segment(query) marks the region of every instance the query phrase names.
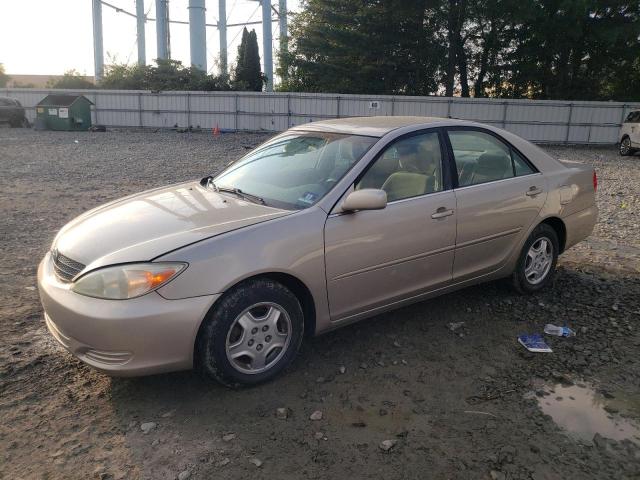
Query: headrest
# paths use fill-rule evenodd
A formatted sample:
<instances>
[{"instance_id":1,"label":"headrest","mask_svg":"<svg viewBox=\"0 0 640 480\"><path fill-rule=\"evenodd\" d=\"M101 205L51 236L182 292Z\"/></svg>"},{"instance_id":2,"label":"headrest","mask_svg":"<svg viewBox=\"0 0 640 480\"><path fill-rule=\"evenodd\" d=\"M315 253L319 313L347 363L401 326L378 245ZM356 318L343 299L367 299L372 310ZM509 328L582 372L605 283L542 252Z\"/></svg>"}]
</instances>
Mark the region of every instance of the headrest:
<instances>
[{"instance_id":1,"label":"headrest","mask_svg":"<svg viewBox=\"0 0 640 480\"><path fill-rule=\"evenodd\" d=\"M488 152L481 155L478 159L476 170L476 174L489 175L496 178L504 178L505 175L511 167L511 163L508 157L504 154L497 152Z\"/></svg>"}]
</instances>

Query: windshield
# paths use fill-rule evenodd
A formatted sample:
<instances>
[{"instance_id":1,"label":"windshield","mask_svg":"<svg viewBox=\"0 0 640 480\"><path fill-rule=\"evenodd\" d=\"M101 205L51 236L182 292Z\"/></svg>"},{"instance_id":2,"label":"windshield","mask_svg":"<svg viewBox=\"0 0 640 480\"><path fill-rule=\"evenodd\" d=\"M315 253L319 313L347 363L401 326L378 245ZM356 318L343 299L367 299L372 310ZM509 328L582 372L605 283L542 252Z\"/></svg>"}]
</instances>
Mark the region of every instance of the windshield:
<instances>
[{"instance_id":1,"label":"windshield","mask_svg":"<svg viewBox=\"0 0 640 480\"><path fill-rule=\"evenodd\" d=\"M377 138L353 135L313 132L290 132L278 136L253 151L230 166L213 180L218 189L238 189L243 193L260 198L265 204L280 208L293 209L303 209L311 206L321 199L368 150L377 140Z\"/></svg>"}]
</instances>

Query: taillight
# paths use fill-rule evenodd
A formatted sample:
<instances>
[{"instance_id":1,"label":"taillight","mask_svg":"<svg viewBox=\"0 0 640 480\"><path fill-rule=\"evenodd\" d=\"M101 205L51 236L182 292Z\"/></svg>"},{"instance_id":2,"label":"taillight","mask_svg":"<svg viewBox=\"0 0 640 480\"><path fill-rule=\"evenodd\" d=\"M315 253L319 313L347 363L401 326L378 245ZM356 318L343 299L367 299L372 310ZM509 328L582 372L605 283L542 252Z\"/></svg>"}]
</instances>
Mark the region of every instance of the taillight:
<instances>
[{"instance_id":1,"label":"taillight","mask_svg":"<svg viewBox=\"0 0 640 480\"><path fill-rule=\"evenodd\" d=\"M597 175L595 169L593 172L593 184L594 192L597 191L598 184L598 180Z\"/></svg>"}]
</instances>

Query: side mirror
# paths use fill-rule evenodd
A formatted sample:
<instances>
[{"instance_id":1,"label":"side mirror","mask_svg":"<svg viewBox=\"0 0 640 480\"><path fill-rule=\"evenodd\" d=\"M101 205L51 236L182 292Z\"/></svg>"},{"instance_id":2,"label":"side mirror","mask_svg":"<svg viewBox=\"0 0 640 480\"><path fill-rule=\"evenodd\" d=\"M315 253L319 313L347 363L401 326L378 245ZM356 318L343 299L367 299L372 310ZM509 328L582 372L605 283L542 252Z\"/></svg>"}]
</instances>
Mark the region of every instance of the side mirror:
<instances>
[{"instance_id":1,"label":"side mirror","mask_svg":"<svg viewBox=\"0 0 640 480\"><path fill-rule=\"evenodd\" d=\"M384 190L376 189L364 189L351 192L344 201L341 207L342 211L345 212L360 210L375 210L384 209L387 205L387 195Z\"/></svg>"}]
</instances>

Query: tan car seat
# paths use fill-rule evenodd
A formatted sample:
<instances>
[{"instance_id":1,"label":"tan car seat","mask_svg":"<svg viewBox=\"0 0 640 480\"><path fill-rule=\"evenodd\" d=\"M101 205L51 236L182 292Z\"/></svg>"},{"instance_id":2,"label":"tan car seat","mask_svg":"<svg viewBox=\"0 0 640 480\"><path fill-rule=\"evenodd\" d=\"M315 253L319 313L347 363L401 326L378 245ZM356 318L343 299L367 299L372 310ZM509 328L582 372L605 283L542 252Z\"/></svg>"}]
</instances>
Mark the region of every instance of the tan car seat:
<instances>
[{"instance_id":1,"label":"tan car seat","mask_svg":"<svg viewBox=\"0 0 640 480\"><path fill-rule=\"evenodd\" d=\"M366 173L357 186L357 189L371 188L378 189L383 188L384 183L388 180L391 175L398 170L399 162L393 150L389 150L383 154L383 156L376 161Z\"/></svg>"},{"instance_id":2,"label":"tan car seat","mask_svg":"<svg viewBox=\"0 0 640 480\"><path fill-rule=\"evenodd\" d=\"M387 194L388 201L390 201L422 195L426 192L428 178L422 170L422 163L420 158L418 146L415 142L409 142L399 145L397 150L399 158L398 166L398 170L390 175L383 184L382 188Z\"/></svg>"},{"instance_id":3,"label":"tan car seat","mask_svg":"<svg viewBox=\"0 0 640 480\"><path fill-rule=\"evenodd\" d=\"M511 161L506 155L501 152L485 152L478 158L477 165L471 179L470 184L478 184L503 179L512 176L512 168Z\"/></svg>"},{"instance_id":4,"label":"tan car seat","mask_svg":"<svg viewBox=\"0 0 640 480\"><path fill-rule=\"evenodd\" d=\"M430 193L441 190L442 177L441 172L441 153L439 144L436 137L428 137L417 143L415 154L401 160L402 170L428 176L426 190L419 194Z\"/></svg>"}]
</instances>

